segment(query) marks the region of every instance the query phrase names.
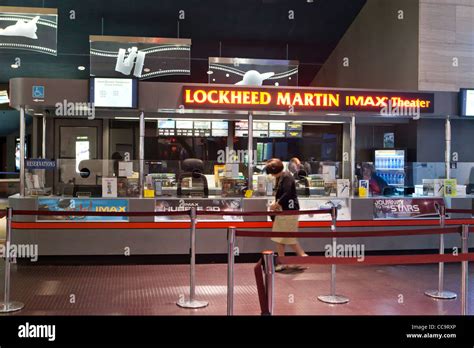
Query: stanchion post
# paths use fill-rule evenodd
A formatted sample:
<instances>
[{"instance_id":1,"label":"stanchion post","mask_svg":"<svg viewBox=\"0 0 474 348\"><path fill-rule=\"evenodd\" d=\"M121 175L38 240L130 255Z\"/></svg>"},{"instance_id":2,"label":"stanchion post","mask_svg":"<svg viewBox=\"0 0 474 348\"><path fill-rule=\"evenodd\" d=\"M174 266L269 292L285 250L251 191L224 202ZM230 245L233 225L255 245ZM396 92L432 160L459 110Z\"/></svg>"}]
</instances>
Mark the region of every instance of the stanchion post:
<instances>
[{"instance_id":1,"label":"stanchion post","mask_svg":"<svg viewBox=\"0 0 474 348\"><path fill-rule=\"evenodd\" d=\"M233 315L234 295L234 264L235 258L234 251L236 235L236 227L229 227L227 235L228 245L228 263L227 268L228 272L227 277L228 282L227 287L227 315L229 316Z\"/></svg>"},{"instance_id":2,"label":"stanchion post","mask_svg":"<svg viewBox=\"0 0 474 348\"><path fill-rule=\"evenodd\" d=\"M332 263L331 268L330 293L329 295L321 295L316 298L322 302L332 304L343 304L349 302L348 298L342 295L336 295L336 265ZM337 211L337 207L333 205L331 209L331 216L332 220L331 229L332 232L336 232ZM333 251L332 253L332 257L337 257L336 251L337 241L336 237L332 237L332 247Z\"/></svg>"},{"instance_id":3,"label":"stanchion post","mask_svg":"<svg viewBox=\"0 0 474 348\"><path fill-rule=\"evenodd\" d=\"M265 276L265 292L268 306L269 314L273 316L274 306L274 285L275 263L275 255L273 251L264 251L262 254Z\"/></svg>"},{"instance_id":4,"label":"stanchion post","mask_svg":"<svg viewBox=\"0 0 474 348\"><path fill-rule=\"evenodd\" d=\"M197 212L196 207L191 207L190 212L190 220L191 224L190 233L190 296L189 300L184 300L182 299L178 300L177 305L183 308L190 308L194 309L206 307L209 303L206 301L200 301L195 299L195 274L196 240L196 232L197 216Z\"/></svg>"},{"instance_id":5,"label":"stanchion post","mask_svg":"<svg viewBox=\"0 0 474 348\"><path fill-rule=\"evenodd\" d=\"M449 291L444 291L444 263L440 261L438 269L438 290L429 290L425 291L425 295L433 298L440 299L454 299L458 296L455 292ZM438 207L440 219L440 228L445 228L446 208L444 205ZM442 255L444 254L445 245L444 240L444 235L445 234L441 233L439 239L439 254Z\"/></svg>"},{"instance_id":6,"label":"stanchion post","mask_svg":"<svg viewBox=\"0 0 474 348\"><path fill-rule=\"evenodd\" d=\"M468 315L468 262L467 260L462 262L462 266L461 264L462 269L461 288L461 315ZM462 225L462 253L465 255L469 253L468 246L469 225Z\"/></svg>"},{"instance_id":7,"label":"stanchion post","mask_svg":"<svg viewBox=\"0 0 474 348\"><path fill-rule=\"evenodd\" d=\"M7 208L6 225L6 231L5 248L6 252L5 261L4 287L4 301L0 303L0 313L7 313L16 311L20 310L24 307L24 303L14 301L10 302L10 293L11 271L11 266L10 247L12 231L11 222L12 224L12 214L13 216L12 208Z\"/></svg>"}]
</instances>

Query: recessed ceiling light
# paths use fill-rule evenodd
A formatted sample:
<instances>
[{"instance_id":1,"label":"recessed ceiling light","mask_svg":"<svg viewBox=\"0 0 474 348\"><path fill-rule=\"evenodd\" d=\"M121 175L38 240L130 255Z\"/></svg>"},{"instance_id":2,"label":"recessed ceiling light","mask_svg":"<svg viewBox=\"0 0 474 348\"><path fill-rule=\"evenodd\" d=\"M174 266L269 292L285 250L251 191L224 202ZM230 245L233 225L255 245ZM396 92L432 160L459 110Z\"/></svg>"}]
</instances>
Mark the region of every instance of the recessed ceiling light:
<instances>
[{"instance_id":1,"label":"recessed ceiling light","mask_svg":"<svg viewBox=\"0 0 474 348\"><path fill-rule=\"evenodd\" d=\"M214 83L216 81L214 77L212 80Z\"/></svg>"},{"instance_id":2,"label":"recessed ceiling light","mask_svg":"<svg viewBox=\"0 0 474 348\"><path fill-rule=\"evenodd\" d=\"M275 86L279 86L279 83L277 82L275 82Z\"/></svg>"},{"instance_id":3,"label":"recessed ceiling light","mask_svg":"<svg viewBox=\"0 0 474 348\"><path fill-rule=\"evenodd\" d=\"M11 68L15 69L19 68L19 65L15 64L11 64Z\"/></svg>"},{"instance_id":4,"label":"recessed ceiling light","mask_svg":"<svg viewBox=\"0 0 474 348\"><path fill-rule=\"evenodd\" d=\"M325 115L330 116L337 116L341 114L337 113L328 113Z\"/></svg>"},{"instance_id":5,"label":"recessed ceiling light","mask_svg":"<svg viewBox=\"0 0 474 348\"><path fill-rule=\"evenodd\" d=\"M226 77L228 78L230 76L227 72Z\"/></svg>"},{"instance_id":6,"label":"recessed ceiling light","mask_svg":"<svg viewBox=\"0 0 474 348\"><path fill-rule=\"evenodd\" d=\"M213 74L213 71L212 70L208 70L207 73L209 75Z\"/></svg>"},{"instance_id":7,"label":"recessed ceiling light","mask_svg":"<svg viewBox=\"0 0 474 348\"><path fill-rule=\"evenodd\" d=\"M287 78L289 79L290 80L291 80L291 76Z\"/></svg>"},{"instance_id":8,"label":"recessed ceiling light","mask_svg":"<svg viewBox=\"0 0 474 348\"><path fill-rule=\"evenodd\" d=\"M142 70L146 73L150 72L151 71L150 68L145 68Z\"/></svg>"},{"instance_id":9,"label":"recessed ceiling light","mask_svg":"<svg viewBox=\"0 0 474 348\"><path fill-rule=\"evenodd\" d=\"M78 66L77 69L81 71L84 71L85 69L85 67L83 66Z\"/></svg>"}]
</instances>

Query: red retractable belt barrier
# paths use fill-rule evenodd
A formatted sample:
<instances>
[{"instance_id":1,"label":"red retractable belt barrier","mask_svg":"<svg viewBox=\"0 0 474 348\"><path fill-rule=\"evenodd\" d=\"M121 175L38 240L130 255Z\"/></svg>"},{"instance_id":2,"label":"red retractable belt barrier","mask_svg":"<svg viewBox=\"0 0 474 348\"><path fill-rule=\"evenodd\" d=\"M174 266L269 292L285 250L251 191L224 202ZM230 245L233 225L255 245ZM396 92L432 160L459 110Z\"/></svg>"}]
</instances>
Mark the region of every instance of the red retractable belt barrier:
<instances>
[{"instance_id":1,"label":"red retractable belt barrier","mask_svg":"<svg viewBox=\"0 0 474 348\"><path fill-rule=\"evenodd\" d=\"M446 211L446 213L466 214L469 214L474 215L474 210L466 209L451 209L447 208Z\"/></svg>"},{"instance_id":2,"label":"red retractable belt barrier","mask_svg":"<svg viewBox=\"0 0 474 348\"><path fill-rule=\"evenodd\" d=\"M257 286L258 296L261 310L261 314L264 315L270 314L267 301L266 302L265 286L263 276L263 263L261 258L257 263L254 268L254 272Z\"/></svg>"},{"instance_id":3,"label":"red retractable belt barrier","mask_svg":"<svg viewBox=\"0 0 474 348\"><path fill-rule=\"evenodd\" d=\"M356 265L387 265L418 264L441 263L439 262L447 263L467 261L474 261L474 253L461 253L457 255L447 254L427 254L405 255L392 255L370 256L366 256L362 259L358 259L357 257L342 257L310 256L306 257L294 256L277 257L275 261L279 264L317 264L326 265L333 264Z\"/></svg>"},{"instance_id":4,"label":"red retractable belt barrier","mask_svg":"<svg viewBox=\"0 0 474 348\"><path fill-rule=\"evenodd\" d=\"M345 238L356 237L381 237L392 236L415 235L444 234L457 233L461 233L461 229L460 225L455 227L425 229L399 230L358 231L340 232L282 232L237 230L235 235L238 237L264 237L268 238L275 237L292 238L290 237L299 238L330 238L341 237Z\"/></svg>"}]
</instances>

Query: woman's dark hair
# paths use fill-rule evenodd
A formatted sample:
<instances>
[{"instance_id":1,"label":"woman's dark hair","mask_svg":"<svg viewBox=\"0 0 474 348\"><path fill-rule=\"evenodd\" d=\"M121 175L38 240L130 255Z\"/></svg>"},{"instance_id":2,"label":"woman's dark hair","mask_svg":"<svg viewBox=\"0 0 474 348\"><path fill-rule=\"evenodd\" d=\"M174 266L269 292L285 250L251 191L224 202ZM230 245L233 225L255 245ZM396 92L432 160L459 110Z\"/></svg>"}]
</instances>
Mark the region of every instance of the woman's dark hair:
<instances>
[{"instance_id":1,"label":"woman's dark hair","mask_svg":"<svg viewBox=\"0 0 474 348\"><path fill-rule=\"evenodd\" d=\"M280 159L274 158L267 161L265 169L268 174L277 174L283 171L284 167L283 163Z\"/></svg>"}]
</instances>

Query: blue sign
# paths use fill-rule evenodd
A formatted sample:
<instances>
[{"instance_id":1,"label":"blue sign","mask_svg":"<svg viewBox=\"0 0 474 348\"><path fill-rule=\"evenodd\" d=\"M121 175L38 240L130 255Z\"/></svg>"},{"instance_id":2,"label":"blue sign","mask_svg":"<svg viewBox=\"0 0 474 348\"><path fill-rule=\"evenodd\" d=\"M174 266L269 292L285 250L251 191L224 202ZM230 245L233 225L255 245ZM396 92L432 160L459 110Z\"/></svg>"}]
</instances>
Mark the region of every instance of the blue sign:
<instances>
[{"instance_id":1,"label":"blue sign","mask_svg":"<svg viewBox=\"0 0 474 348\"><path fill-rule=\"evenodd\" d=\"M28 159L26 160L25 161L25 168L28 169L40 169L51 170L55 168L57 163L53 160L45 159Z\"/></svg>"},{"instance_id":2,"label":"blue sign","mask_svg":"<svg viewBox=\"0 0 474 348\"><path fill-rule=\"evenodd\" d=\"M45 95L45 93L44 86L33 86L32 89L32 97L36 99L44 99Z\"/></svg>"},{"instance_id":3,"label":"blue sign","mask_svg":"<svg viewBox=\"0 0 474 348\"><path fill-rule=\"evenodd\" d=\"M82 211L105 212L128 212L128 199L113 199L89 198L85 199L81 198L38 198L38 210L49 211ZM123 222L129 221L127 216L58 216L38 215L37 221L92 221L96 222L101 221L112 222L110 221Z\"/></svg>"}]
</instances>

